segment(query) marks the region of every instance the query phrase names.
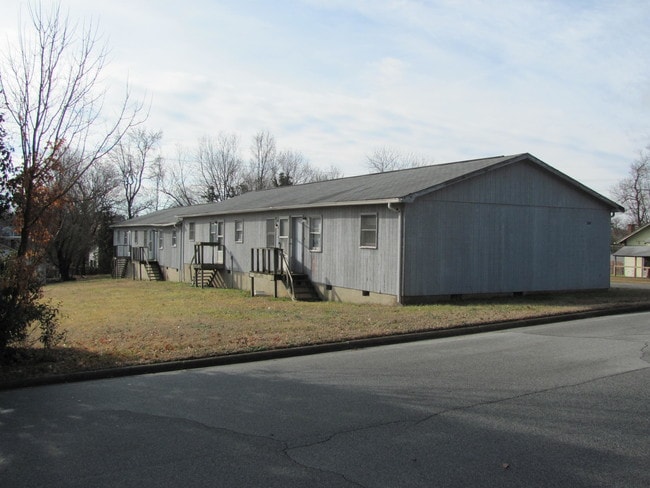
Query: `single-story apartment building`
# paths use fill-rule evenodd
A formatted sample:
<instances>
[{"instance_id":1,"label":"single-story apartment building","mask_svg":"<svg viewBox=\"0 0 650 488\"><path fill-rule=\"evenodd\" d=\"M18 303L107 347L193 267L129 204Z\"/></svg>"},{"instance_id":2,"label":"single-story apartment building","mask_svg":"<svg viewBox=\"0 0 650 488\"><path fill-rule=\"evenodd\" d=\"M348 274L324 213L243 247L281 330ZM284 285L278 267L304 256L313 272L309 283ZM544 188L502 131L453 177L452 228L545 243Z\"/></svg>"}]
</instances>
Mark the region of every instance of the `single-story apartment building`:
<instances>
[{"instance_id":1,"label":"single-story apartment building","mask_svg":"<svg viewBox=\"0 0 650 488\"><path fill-rule=\"evenodd\" d=\"M154 278L238 288L281 296L310 295L325 300L395 304L423 302L456 296L603 289L609 288L610 218L625 209L528 153L420 167L251 192L221 202L167 209L115 224L116 275L144 279Z\"/></svg>"}]
</instances>

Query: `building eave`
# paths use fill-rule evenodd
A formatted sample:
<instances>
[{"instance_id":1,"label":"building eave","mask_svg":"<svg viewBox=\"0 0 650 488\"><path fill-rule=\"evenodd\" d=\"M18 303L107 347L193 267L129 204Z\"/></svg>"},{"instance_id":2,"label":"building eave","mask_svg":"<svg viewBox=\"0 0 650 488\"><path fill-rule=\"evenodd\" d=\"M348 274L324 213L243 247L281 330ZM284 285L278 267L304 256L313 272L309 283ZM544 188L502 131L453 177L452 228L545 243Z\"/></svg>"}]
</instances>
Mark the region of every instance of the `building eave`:
<instances>
[{"instance_id":1,"label":"building eave","mask_svg":"<svg viewBox=\"0 0 650 488\"><path fill-rule=\"evenodd\" d=\"M182 218L179 218L172 222L148 223L131 223L128 221L124 221L120 223L110 225L111 228L127 228L125 227L134 228L150 228L169 227L173 227L177 225L182 222Z\"/></svg>"},{"instance_id":2,"label":"building eave","mask_svg":"<svg viewBox=\"0 0 650 488\"><path fill-rule=\"evenodd\" d=\"M393 198L369 200L350 201L338 202L321 202L310 204L290 205L250 208L239 210L232 210L220 212L206 212L182 215L182 219L207 217L211 216L232 215L286 211L290 211L310 209L349 206L381 205L401 203L405 200L401 198Z\"/></svg>"}]
</instances>

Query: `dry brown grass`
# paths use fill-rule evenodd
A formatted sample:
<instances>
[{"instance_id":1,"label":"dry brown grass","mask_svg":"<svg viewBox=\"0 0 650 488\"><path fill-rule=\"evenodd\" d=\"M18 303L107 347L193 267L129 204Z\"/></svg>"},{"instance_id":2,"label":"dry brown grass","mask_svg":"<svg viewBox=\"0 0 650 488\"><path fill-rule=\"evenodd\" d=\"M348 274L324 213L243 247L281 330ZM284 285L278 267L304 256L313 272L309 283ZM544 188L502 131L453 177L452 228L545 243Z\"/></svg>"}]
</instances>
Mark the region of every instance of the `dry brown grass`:
<instances>
[{"instance_id":1,"label":"dry brown grass","mask_svg":"<svg viewBox=\"0 0 650 488\"><path fill-rule=\"evenodd\" d=\"M421 306L396 307L331 303L305 303L262 297L253 298L239 290L199 289L178 283L101 279L47 285L44 295L60 307L62 328L68 330L65 344L49 352L32 348L19 350L13 360L2 365L0 383L22 378L76 371L210 356L370 337L390 334L437 329L614 307L650 302L650 289L613 289L609 291L477 300Z\"/></svg>"}]
</instances>

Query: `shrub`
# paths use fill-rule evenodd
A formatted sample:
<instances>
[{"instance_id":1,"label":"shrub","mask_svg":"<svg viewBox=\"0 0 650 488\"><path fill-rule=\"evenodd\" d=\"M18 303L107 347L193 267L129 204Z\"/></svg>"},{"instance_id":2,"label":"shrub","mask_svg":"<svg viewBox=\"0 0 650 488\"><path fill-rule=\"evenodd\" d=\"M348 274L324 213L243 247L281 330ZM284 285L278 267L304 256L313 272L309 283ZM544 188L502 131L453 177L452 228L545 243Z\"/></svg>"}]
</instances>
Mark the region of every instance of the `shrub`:
<instances>
[{"instance_id":1,"label":"shrub","mask_svg":"<svg viewBox=\"0 0 650 488\"><path fill-rule=\"evenodd\" d=\"M4 355L10 347L27 343L31 331L38 329L35 341L41 343L43 347L48 348L55 346L65 339L65 331L59 331L58 308L50 303L43 301L42 288L42 282L39 277L35 266L24 260L17 258L14 254L0 258L0 355Z\"/></svg>"}]
</instances>

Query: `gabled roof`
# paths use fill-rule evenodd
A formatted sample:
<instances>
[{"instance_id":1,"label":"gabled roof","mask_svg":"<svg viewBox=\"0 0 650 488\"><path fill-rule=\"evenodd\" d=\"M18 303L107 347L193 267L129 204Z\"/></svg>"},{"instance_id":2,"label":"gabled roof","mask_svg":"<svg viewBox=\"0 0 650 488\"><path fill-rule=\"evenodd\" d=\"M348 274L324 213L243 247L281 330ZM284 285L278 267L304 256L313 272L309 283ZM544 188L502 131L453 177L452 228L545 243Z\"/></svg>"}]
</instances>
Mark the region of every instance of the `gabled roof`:
<instances>
[{"instance_id":1,"label":"gabled roof","mask_svg":"<svg viewBox=\"0 0 650 488\"><path fill-rule=\"evenodd\" d=\"M645 224L647 225L642 226L618 241L617 244L622 244L626 242L627 240L644 231L650 227L650 224Z\"/></svg>"},{"instance_id":2,"label":"gabled roof","mask_svg":"<svg viewBox=\"0 0 650 488\"><path fill-rule=\"evenodd\" d=\"M246 193L225 201L163 210L117 224L113 227L148 226L167 226L172 225L185 217L194 217L243 213L274 210L285 210L314 207L410 202L419 197L458 182L501 167L525 160L542 167L582 191L601 201L613 211L623 211L622 207L527 153L494 157L427 166L400 170L276 188Z\"/></svg>"}]
</instances>

